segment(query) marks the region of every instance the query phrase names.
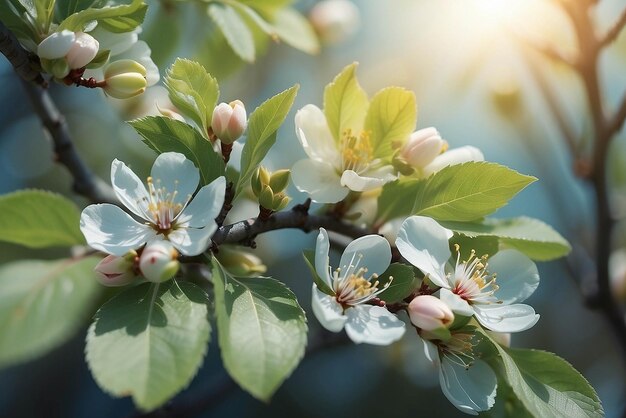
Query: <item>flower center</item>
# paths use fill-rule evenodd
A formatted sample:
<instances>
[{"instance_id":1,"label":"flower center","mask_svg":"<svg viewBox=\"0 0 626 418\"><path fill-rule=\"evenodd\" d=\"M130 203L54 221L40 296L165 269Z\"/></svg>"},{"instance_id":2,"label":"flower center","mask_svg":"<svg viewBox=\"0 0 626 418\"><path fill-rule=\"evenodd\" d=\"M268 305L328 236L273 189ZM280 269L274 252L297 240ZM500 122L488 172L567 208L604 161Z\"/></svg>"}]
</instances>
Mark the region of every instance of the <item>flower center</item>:
<instances>
[{"instance_id":1,"label":"flower center","mask_svg":"<svg viewBox=\"0 0 626 418\"><path fill-rule=\"evenodd\" d=\"M456 294L465 300L470 303L479 303L483 304L502 303L493 295L499 288L496 282L496 274L489 273L487 269L488 265L487 260L489 256L476 257L475 251L472 250L469 258L465 261L460 261L460 246L454 245L457 252L457 260L453 276L453 287L452 292Z\"/></svg>"},{"instance_id":2,"label":"flower center","mask_svg":"<svg viewBox=\"0 0 626 418\"><path fill-rule=\"evenodd\" d=\"M149 194L148 210L156 228L160 232L167 233L172 227L175 220L178 215L186 205L175 201L178 193L176 189L171 192L160 185L161 181L157 178L156 185L152 177L148 177L147 181ZM175 181L176 186L179 181ZM190 197L188 197L187 202L189 201Z\"/></svg>"},{"instance_id":3,"label":"flower center","mask_svg":"<svg viewBox=\"0 0 626 418\"><path fill-rule=\"evenodd\" d=\"M367 302L386 289L390 285L391 280L379 289L379 282L376 274L372 274L367 280L365 277L368 268L358 267L363 257L362 254L355 254L352 258L349 265L338 268L331 274L332 280L337 302L345 306L352 306L358 304Z\"/></svg>"},{"instance_id":4,"label":"flower center","mask_svg":"<svg viewBox=\"0 0 626 418\"><path fill-rule=\"evenodd\" d=\"M351 170L360 173L366 169L373 160L373 149L371 144L369 132L363 130L357 137L349 128L344 133L340 141L340 148L342 159L342 171Z\"/></svg>"},{"instance_id":5,"label":"flower center","mask_svg":"<svg viewBox=\"0 0 626 418\"><path fill-rule=\"evenodd\" d=\"M438 347L441 353L454 363L468 369L472 364L474 360L474 356L473 349L475 345L474 340L475 335L467 332L458 332L452 334L451 338L447 341L438 343Z\"/></svg>"}]
</instances>

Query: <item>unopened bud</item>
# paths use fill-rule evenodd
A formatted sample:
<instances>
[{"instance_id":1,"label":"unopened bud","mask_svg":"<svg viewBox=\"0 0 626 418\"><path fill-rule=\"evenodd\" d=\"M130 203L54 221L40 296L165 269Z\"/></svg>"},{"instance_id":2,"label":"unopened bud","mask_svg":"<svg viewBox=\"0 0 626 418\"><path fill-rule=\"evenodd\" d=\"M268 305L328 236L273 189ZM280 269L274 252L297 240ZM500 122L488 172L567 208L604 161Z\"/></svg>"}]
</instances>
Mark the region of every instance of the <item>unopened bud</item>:
<instances>
[{"instance_id":1,"label":"unopened bud","mask_svg":"<svg viewBox=\"0 0 626 418\"><path fill-rule=\"evenodd\" d=\"M148 243L142 253L139 262L139 268L143 276L149 281L159 283L170 279L179 271L180 264L177 259L178 253L169 241L162 240Z\"/></svg>"},{"instance_id":2,"label":"unopened bud","mask_svg":"<svg viewBox=\"0 0 626 418\"><path fill-rule=\"evenodd\" d=\"M147 86L146 73L146 68L134 60L124 59L112 63L107 66L104 73L105 83L103 90L110 96L119 99L125 99L133 97L144 92Z\"/></svg>"},{"instance_id":3,"label":"unopened bud","mask_svg":"<svg viewBox=\"0 0 626 418\"><path fill-rule=\"evenodd\" d=\"M441 328L447 328L454 320L454 314L448 306L438 298L430 295L423 295L415 297L409 304L408 311L412 323L421 329L427 331L434 331Z\"/></svg>"},{"instance_id":4,"label":"unopened bud","mask_svg":"<svg viewBox=\"0 0 626 418\"><path fill-rule=\"evenodd\" d=\"M334 44L339 43L347 39L356 32L360 23L360 16L359 11L355 4L347 0L324 0L317 3L311 10L309 15L309 19L321 40L329 44Z\"/></svg>"},{"instance_id":5,"label":"unopened bud","mask_svg":"<svg viewBox=\"0 0 626 418\"><path fill-rule=\"evenodd\" d=\"M424 168L423 173L426 176L438 171L448 166L474 161L484 161L484 155L478 148L471 146L465 146L449 150L438 156L429 164Z\"/></svg>"},{"instance_id":6,"label":"unopened bud","mask_svg":"<svg viewBox=\"0 0 626 418\"><path fill-rule=\"evenodd\" d=\"M100 261L95 267L96 277L101 284L111 287L123 286L129 284L137 277L134 271L134 265L137 254L134 250L122 257L111 255L109 255Z\"/></svg>"},{"instance_id":7,"label":"unopened bud","mask_svg":"<svg viewBox=\"0 0 626 418\"><path fill-rule=\"evenodd\" d=\"M433 127L429 127L417 131L411 134L409 139L401 151L401 155L405 161L409 163L412 167L420 169L428 165L439 155L447 149L447 142L442 139L438 131Z\"/></svg>"},{"instance_id":8,"label":"unopened bud","mask_svg":"<svg viewBox=\"0 0 626 418\"><path fill-rule=\"evenodd\" d=\"M291 198L287 196L283 193L279 193L274 195L273 201L271 209L275 212L281 211L283 209L288 205L291 200Z\"/></svg>"},{"instance_id":9,"label":"unopened bud","mask_svg":"<svg viewBox=\"0 0 626 418\"><path fill-rule=\"evenodd\" d=\"M264 186L270 185L271 176L269 171L265 167L261 166L253 173L251 180L251 186L255 195L255 196L259 197L262 191Z\"/></svg>"},{"instance_id":10,"label":"unopened bud","mask_svg":"<svg viewBox=\"0 0 626 418\"><path fill-rule=\"evenodd\" d=\"M97 40L90 35L83 32L72 32L68 30L61 30L63 31L53 33L38 44L37 51L37 55L43 60L55 60L55 62L44 65L44 67L51 67L51 73L57 78L62 78L66 76L71 69L79 69L86 66L97 56L99 49L99 44Z\"/></svg>"},{"instance_id":11,"label":"unopened bud","mask_svg":"<svg viewBox=\"0 0 626 418\"><path fill-rule=\"evenodd\" d=\"M247 126L247 114L243 103L239 99L229 103L230 104L222 103L215 107L212 117L211 126L212 131L223 144L231 144L239 138L244 132Z\"/></svg>"},{"instance_id":12,"label":"unopened bud","mask_svg":"<svg viewBox=\"0 0 626 418\"><path fill-rule=\"evenodd\" d=\"M222 246L216 256L223 267L235 276L257 276L266 272L267 268L259 257L244 251L226 246Z\"/></svg>"},{"instance_id":13,"label":"unopened bud","mask_svg":"<svg viewBox=\"0 0 626 418\"><path fill-rule=\"evenodd\" d=\"M271 187L267 185L263 186L262 190L259 196L259 204L263 207L271 210L273 206L274 198L274 193Z\"/></svg>"},{"instance_id":14,"label":"unopened bud","mask_svg":"<svg viewBox=\"0 0 626 418\"><path fill-rule=\"evenodd\" d=\"M278 170L271 174L270 181L269 179L269 184L273 191L277 193L281 192L288 186L290 177L290 169L281 169L283 170Z\"/></svg>"},{"instance_id":15,"label":"unopened bud","mask_svg":"<svg viewBox=\"0 0 626 418\"><path fill-rule=\"evenodd\" d=\"M85 67L88 64L95 58L98 53L99 48L99 44L97 40L89 34L82 32L76 32L74 42L68 53L65 56L69 66L72 69L77 69Z\"/></svg>"}]
</instances>

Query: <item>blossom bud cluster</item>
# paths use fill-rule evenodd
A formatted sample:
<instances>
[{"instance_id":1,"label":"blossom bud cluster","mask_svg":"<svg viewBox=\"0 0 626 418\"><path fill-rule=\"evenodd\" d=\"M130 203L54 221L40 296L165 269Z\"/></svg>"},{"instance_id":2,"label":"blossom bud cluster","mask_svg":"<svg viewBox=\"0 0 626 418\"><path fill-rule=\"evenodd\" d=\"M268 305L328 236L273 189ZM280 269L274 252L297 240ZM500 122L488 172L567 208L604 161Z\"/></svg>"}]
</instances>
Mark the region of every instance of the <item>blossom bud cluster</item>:
<instances>
[{"instance_id":1,"label":"blossom bud cluster","mask_svg":"<svg viewBox=\"0 0 626 418\"><path fill-rule=\"evenodd\" d=\"M271 174L266 168L261 166L252 176L251 183L253 192L259 200L259 204L264 208L273 212L283 210L291 200L284 192L289 183L290 175L290 170L286 169L278 170Z\"/></svg>"},{"instance_id":2,"label":"blossom bud cluster","mask_svg":"<svg viewBox=\"0 0 626 418\"><path fill-rule=\"evenodd\" d=\"M37 48L37 54L42 60L42 66L55 77L61 79L68 75L71 70L84 68L95 58L99 50L99 43L95 38L88 34L83 32L74 32L67 30L53 33L40 42Z\"/></svg>"}]
</instances>

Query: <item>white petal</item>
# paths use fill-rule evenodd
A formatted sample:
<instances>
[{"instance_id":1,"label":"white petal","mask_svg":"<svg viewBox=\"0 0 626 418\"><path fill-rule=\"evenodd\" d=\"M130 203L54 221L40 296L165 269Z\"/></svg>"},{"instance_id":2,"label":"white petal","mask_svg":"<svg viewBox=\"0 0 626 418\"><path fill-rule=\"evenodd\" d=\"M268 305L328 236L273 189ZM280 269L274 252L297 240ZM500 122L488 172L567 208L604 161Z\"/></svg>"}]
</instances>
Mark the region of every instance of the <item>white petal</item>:
<instances>
[{"instance_id":1,"label":"white petal","mask_svg":"<svg viewBox=\"0 0 626 418\"><path fill-rule=\"evenodd\" d=\"M305 106L297 112L295 118L296 134L304 150L309 158L329 163L337 168L340 163L340 155L327 123L327 121L322 111L315 105L310 104Z\"/></svg>"},{"instance_id":2,"label":"white petal","mask_svg":"<svg viewBox=\"0 0 626 418\"><path fill-rule=\"evenodd\" d=\"M140 247L146 242L156 236L156 232L151 228L146 225L137 222L121 209L115 205L107 204L89 205L84 209L81 215L80 228L88 243L93 248L117 256L123 256L129 251Z\"/></svg>"},{"instance_id":3,"label":"white petal","mask_svg":"<svg viewBox=\"0 0 626 418\"><path fill-rule=\"evenodd\" d=\"M479 322L485 327L496 332L507 333L524 331L534 326L539 319L539 315L535 313L534 309L531 306L523 304L516 304L512 305L502 305L474 306L475 315Z\"/></svg>"},{"instance_id":4,"label":"white petal","mask_svg":"<svg viewBox=\"0 0 626 418\"><path fill-rule=\"evenodd\" d=\"M456 294L447 289L443 288L440 291L440 299L456 314L464 316L474 316L474 310L470 304L465 300Z\"/></svg>"},{"instance_id":5,"label":"white petal","mask_svg":"<svg viewBox=\"0 0 626 418\"><path fill-rule=\"evenodd\" d=\"M440 365L439 353L436 345L429 341L424 339L420 338L423 344L424 353L427 359L432 363L436 365Z\"/></svg>"},{"instance_id":6,"label":"white petal","mask_svg":"<svg viewBox=\"0 0 626 418\"><path fill-rule=\"evenodd\" d=\"M348 268L350 264L355 265L358 261L358 266L367 268L367 276L374 274L380 275L388 268L391 261L391 249L388 241L383 237L376 235L368 235L359 238L349 243L342 255L339 267L344 271Z\"/></svg>"},{"instance_id":7,"label":"white petal","mask_svg":"<svg viewBox=\"0 0 626 418\"><path fill-rule=\"evenodd\" d=\"M148 211L148 206L149 196L145 186L135 173L121 161L116 159L112 162L111 169L111 182L116 195L122 204L138 216L145 219L154 221Z\"/></svg>"},{"instance_id":8,"label":"white petal","mask_svg":"<svg viewBox=\"0 0 626 418\"><path fill-rule=\"evenodd\" d=\"M70 50L74 44L76 37L73 31L63 30L62 31L53 33L42 41L37 48L37 54L40 58L49 59L56 59L64 57Z\"/></svg>"},{"instance_id":9,"label":"white petal","mask_svg":"<svg viewBox=\"0 0 626 418\"><path fill-rule=\"evenodd\" d=\"M447 151L435 158L433 162L426 166L423 171L423 175L427 176L440 170L448 166L473 161L484 161L484 155L478 148L471 146L464 146Z\"/></svg>"},{"instance_id":10,"label":"white petal","mask_svg":"<svg viewBox=\"0 0 626 418\"><path fill-rule=\"evenodd\" d=\"M393 314L383 307L367 305L359 305L348 308L345 313L348 318L345 327L347 334L352 341L356 343L365 343L377 345L388 345L400 339L403 335L405 331L405 324Z\"/></svg>"},{"instance_id":11,"label":"white petal","mask_svg":"<svg viewBox=\"0 0 626 418\"><path fill-rule=\"evenodd\" d=\"M363 176L368 177L376 178L386 181L384 182L389 182L394 180L398 177L394 173L396 172L392 165L385 165L374 170L363 173Z\"/></svg>"},{"instance_id":12,"label":"white petal","mask_svg":"<svg viewBox=\"0 0 626 418\"><path fill-rule=\"evenodd\" d=\"M146 77L147 85L151 86L155 84L159 81L160 76L158 68L151 58L151 50L146 42L142 41L138 41L131 46L131 47L118 57L116 57L116 60L121 59L131 59L140 63L146 70Z\"/></svg>"},{"instance_id":13,"label":"white petal","mask_svg":"<svg viewBox=\"0 0 626 418\"><path fill-rule=\"evenodd\" d=\"M315 258L315 268L318 276L323 279L328 286L332 288L332 281L329 275L329 257L330 243L327 232L324 228L320 228L316 243Z\"/></svg>"},{"instance_id":14,"label":"white petal","mask_svg":"<svg viewBox=\"0 0 626 418\"><path fill-rule=\"evenodd\" d=\"M326 329L332 332L338 332L342 330L348 318L343 313L343 307L337 302L335 298L324 293L318 290L316 285L314 284L312 288L312 309L314 314L322 326Z\"/></svg>"},{"instance_id":15,"label":"white petal","mask_svg":"<svg viewBox=\"0 0 626 418\"><path fill-rule=\"evenodd\" d=\"M499 289L494 295L505 304L510 304L524 301L527 298L535 291L539 284L540 279L538 271L535 263L522 253L516 250L504 250L499 252L488 260L488 267L489 271L497 274L497 282Z\"/></svg>"},{"instance_id":16,"label":"white petal","mask_svg":"<svg viewBox=\"0 0 626 418\"><path fill-rule=\"evenodd\" d=\"M209 184L201 188L188 205L178 217L177 222L185 223L194 228L202 228L211 224L219 214L224 203L226 184L225 176L221 176Z\"/></svg>"},{"instance_id":17,"label":"white petal","mask_svg":"<svg viewBox=\"0 0 626 418\"><path fill-rule=\"evenodd\" d=\"M381 187L389 181L393 180L393 178L388 179L384 178L370 177L362 176L358 174L352 170L347 170L342 173L340 184L343 186L347 187L351 190L361 192L373 190Z\"/></svg>"},{"instance_id":18,"label":"white petal","mask_svg":"<svg viewBox=\"0 0 626 418\"><path fill-rule=\"evenodd\" d=\"M111 56L116 56L131 48L138 40L138 35L136 31L121 33L112 33L98 26L94 31L89 33L99 41L101 50L110 50Z\"/></svg>"},{"instance_id":19,"label":"white petal","mask_svg":"<svg viewBox=\"0 0 626 418\"><path fill-rule=\"evenodd\" d=\"M328 163L309 159L297 161L292 168L291 173L292 180L294 184L299 191L307 193L313 201L321 203L334 203L338 202L347 196L349 190L341 185L339 176L332 165Z\"/></svg>"},{"instance_id":20,"label":"white petal","mask_svg":"<svg viewBox=\"0 0 626 418\"><path fill-rule=\"evenodd\" d=\"M187 200L195 191L198 185L200 177L199 172L193 162L189 160L182 154L174 152L167 152L159 155L154 162L151 172L155 187L158 188L164 187L168 193L178 192L173 202L184 204Z\"/></svg>"},{"instance_id":21,"label":"white petal","mask_svg":"<svg viewBox=\"0 0 626 418\"><path fill-rule=\"evenodd\" d=\"M438 224L437 222L430 218L419 216L413 216L406 219L401 227L396 240L396 246L403 257L413 265L429 276L430 279L435 285L446 288L450 286L447 280L445 272L445 266L451 255L448 241L452 236L452 232Z\"/></svg>"},{"instance_id":22,"label":"white petal","mask_svg":"<svg viewBox=\"0 0 626 418\"><path fill-rule=\"evenodd\" d=\"M217 229L217 224L214 222L201 229L183 227L176 230L169 234L168 238L172 243L183 255L192 256L200 254L206 250L210 244L210 240L213 234Z\"/></svg>"},{"instance_id":23,"label":"white petal","mask_svg":"<svg viewBox=\"0 0 626 418\"><path fill-rule=\"evenodd\" d=\"M453 405L463 412L472 415L478 415L478 412L489 410L494 405L497 386L497 379L495 373L486 363L481 360L476 360L468 370L461 365L457 364L444 356L441 363L440 374L440 383L443 393Z\"/></svg>"}]
</instances>

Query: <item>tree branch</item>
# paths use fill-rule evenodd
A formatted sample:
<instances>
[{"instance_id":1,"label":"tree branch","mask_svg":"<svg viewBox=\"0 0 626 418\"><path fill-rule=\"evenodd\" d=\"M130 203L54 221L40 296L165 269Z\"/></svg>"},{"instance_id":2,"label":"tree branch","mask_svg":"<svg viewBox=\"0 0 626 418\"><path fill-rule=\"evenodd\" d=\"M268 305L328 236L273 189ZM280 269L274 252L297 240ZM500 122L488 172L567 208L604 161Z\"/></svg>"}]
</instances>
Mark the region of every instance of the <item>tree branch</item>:
<instances>
[{"instance_id":1,"label":"tree branch","mask_svg":"<svg viewBox=\"0 0 626 418\"><path fill-rule=\"evenodd\" d=\"M46 87L47 83L42 76L40 72L35 69L38 65L38 58L33 56L32 54L23 48L13 33L0 21L0 51L9 61L18 75L24 80L30 83L34 83Z\"/></svg>"},{"instance_id":2,"label":"tree branch","mask_svg":"<svg viewBox=\"0 0 626 418\"><path fill-rule=\"evenodd\" d=\"M601 39L599 42L602 47L607 46L613 42L617 39L619 35L626 25L626 9L622 11L622 12L619 18L614 24Z\"/></svg>"}]
</instances>

